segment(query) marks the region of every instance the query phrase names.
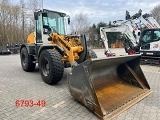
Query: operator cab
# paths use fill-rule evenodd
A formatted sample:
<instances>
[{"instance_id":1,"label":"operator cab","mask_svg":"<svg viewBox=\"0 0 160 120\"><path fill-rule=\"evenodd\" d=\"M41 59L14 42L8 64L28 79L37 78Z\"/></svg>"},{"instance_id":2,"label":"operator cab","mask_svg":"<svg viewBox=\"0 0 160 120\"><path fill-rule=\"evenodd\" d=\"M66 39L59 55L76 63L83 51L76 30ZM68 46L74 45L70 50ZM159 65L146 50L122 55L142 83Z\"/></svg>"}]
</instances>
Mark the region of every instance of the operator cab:
<instances>
[{"instance_id":1,"label":"operator cab","mask_svg":"<svg viewBox=\"0 0 160 120\"><path fill-rule=\"evenodd\" d=\"M44 11L41 10L34 13L34 18L36 22L35 30L36 32L36 43L44 44L48 44L51 42L49 41L48 40L48 36L51 32L55 32L59 34L63 34L64 36L65 32L65 27L64 18L66 15L65 13L54 11L49 10L45 9L42 10Z\"/></svg>"},{"instance_id":2,"label":"operator cab","mask_svg":"<svg viewBox=\"0 0 160 120\"><path fill-rule=\"evenodd\" d=\"M160 29L156 28L158 29L147 29L142 32L140 39L141 48L140 50L141 54L145 55L149 55L160 56Z\"/></svg>"}]
</instances>

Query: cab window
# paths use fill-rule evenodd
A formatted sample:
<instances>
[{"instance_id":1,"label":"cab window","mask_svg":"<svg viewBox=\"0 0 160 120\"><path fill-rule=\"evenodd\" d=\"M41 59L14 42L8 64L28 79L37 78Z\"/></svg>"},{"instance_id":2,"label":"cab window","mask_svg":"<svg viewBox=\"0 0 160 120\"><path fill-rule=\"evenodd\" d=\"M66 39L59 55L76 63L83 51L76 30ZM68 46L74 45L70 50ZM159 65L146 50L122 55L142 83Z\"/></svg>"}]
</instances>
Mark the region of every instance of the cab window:
<instances>
[{"instance_id":1,"label":"cab window","mask_svg":"<svg viewBox=\"0 0 160 120\"><path fill-rule=\"evenodd\" d=\"M153 36L153 41L159 41L160 39L160 30L155 30Z\"/></svg>"},{"instance_id":2,"label":"cab window","mask_svg":"<svg viewBox=\"0 0 160 120\"><path fill-rule=\"evenodd\" d=\"M146 43L151 41L151 31L146 31L143 36L142 39L143 42Z\"/></svg>"}]
</instances>

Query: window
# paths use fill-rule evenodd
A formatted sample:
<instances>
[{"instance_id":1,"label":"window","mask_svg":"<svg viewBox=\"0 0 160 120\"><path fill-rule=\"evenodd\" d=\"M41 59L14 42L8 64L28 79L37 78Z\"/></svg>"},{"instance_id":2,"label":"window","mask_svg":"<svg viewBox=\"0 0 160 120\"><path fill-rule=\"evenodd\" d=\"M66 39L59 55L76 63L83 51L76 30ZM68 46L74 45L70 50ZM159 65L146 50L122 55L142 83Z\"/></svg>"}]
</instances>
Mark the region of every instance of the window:
<instances>
[{"instance_id":1,"label":"window","mask_svg":"<svg viewBox=\"0 0 160 120\"><path fill-rule=\"evenodd\" d=\"M160 30L155 30L153 36L153 41L157 41L160 40Z\"/></svg>"},{"instance_id":2,"label":"window","mask_svg":"<svg viewBox=\"0 0 160 120\"><path fill-rule=\"evenodd\" d=\"M43 17L43 27L48 27L49 30L51 30L51 32L56 32L60 34L65 34L64 22L64 18L62 17L57 13L52 12L48 12L47 17Z\"/></svg>"},{"instance_id":3,"label":"window","mask_svg":"<svg viewBox=\"0 0 160 120\"><path fill-rule=\"evenodd\" d=\"M143 36L142 39L142 41L146 43L151 41L151 31L146 31Z\"/></svg>"},{"instance_id":4,"label":"window","mask_svg":"<svg viewBox=\"0 0 160 120\"><path fill-rule=\"evenodd\" d=\"M37 24L36 29L36 41L37 43L41 43L42 41L41 28L42 27L41 24L41 16L39 14L38 19L36 22L36 26Z\"/></svg>"}]
</instances>

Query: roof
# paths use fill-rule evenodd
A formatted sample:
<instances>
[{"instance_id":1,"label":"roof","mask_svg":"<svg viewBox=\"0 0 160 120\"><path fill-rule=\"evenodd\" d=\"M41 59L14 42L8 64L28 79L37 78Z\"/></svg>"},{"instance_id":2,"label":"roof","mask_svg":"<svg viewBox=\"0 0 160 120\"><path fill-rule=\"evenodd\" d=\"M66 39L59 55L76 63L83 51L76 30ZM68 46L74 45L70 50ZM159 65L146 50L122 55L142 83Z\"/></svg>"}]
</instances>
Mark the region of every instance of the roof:
<instances>
[{"instance_id":1,"label":"roof","mask_svg":"<svg viewBox=\"0 0 160 120\"><path fill-rule=\"evenodd\" d=\"M48 12L46 11L53 12L57 13L64 17L65 15L66 17L66 13L61 12L52 10L44 9L43 8L43 12Z\"/></svg>"}]
</instances>

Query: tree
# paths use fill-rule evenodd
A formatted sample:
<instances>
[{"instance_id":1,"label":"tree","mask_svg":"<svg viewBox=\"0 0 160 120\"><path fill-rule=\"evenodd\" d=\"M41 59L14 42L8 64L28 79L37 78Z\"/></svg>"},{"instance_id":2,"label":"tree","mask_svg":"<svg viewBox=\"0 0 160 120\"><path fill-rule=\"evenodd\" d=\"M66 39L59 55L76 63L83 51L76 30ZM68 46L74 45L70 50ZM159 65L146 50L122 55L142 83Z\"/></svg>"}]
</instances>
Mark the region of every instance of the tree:
<instances>
[{"instance_id":1,"label":"tree","mask_svg":"<svg viewBox=\"0 0 160 120\"><path fill-rule=\"evenodd\" d=\"M110 21L108 25L110 28L112 26L111 21Z\"/></svg>"},{"instance_id":2,"label":"tree","mask_svg":"<svg viewBox=\"0 0 160 120\"><path fill-rule=\"evenodd\" d=\"M25 36L24 34L25 30L24 32L25 26L24 27L25 23L25 20L24 22L25 18L25 11L24 13L25 5L24 0L20 0L20 2L21 14L22 28L22 38L20 38L24 41L22 42L25 42Z\"/></svg>"},{"instance_id":3,"label":"tree","mask_svg":"<svg viewBox=\"0 0 160 120\"><path fill-rule=\"evenodd\" d=\"M89 29L89 40L87 41L88 45L89 46L94 47L92 46L96 46L97 36L97 32L96 25L94 23Z\"/></svg>"},{"instance_id":4,"label":"tree","mask_svg":"<svg viewBox=\"0 0 160 120\"><path fill-rule=\"evenodd\" d=\"M13 40L17 40L19 31L19 26L18 26L20 19L19 21L20 16L20 12L19 12L20 10L18 5L16 4L11 4L9 0L4 0L0 2L0 46L1 44L0 48L1 47L5 48L7 43L11 43Z\"/></svg>"},{"instance_id":5,"label":"tree","mask_svg":"<svg viewBox=\"0 0 160 120\"><path fill-rule=\"evenodd\" d=\"M156 6L151 10L151 12L153 16L157 21L160 25L160 4Z\"/></svg>"},{"instance_id":6,"label":"tree","mask_svg":"<svg viewBox=\"0 0 160 120\"><path fill-rule=\"evenodd\" d=\"M75 15L74 19L71 21L71 31L72 33L77 32L79 34L88 34L88 32L90 24L89 20L87 15L82 13L78 13L80 14Z\"/></svg>"},{"instance_id":7,"label":"tree","mask_svg":"<svg viewBox=\"0 0 160 120\"><path fill-rule=\"evenodd\" d=\"M20 0L21 15L22 23L22 28L23 34L22 36L24 37L22 37L25 41L27 38L28 34L34 31L34 26L35 28L34 23L34 14L33 14L37 9L41 9L41 1L39 0Z\"/></svg>"},{"instance_id":8,"label":"tree","mask_svg":"<svg viewBox=\"0 0 160 120\"><path fill-rule=\"evenodd\" d=\"M99 22L97 25L97 30L98 36L100 39L100 27L107 27L107 23L103 22Z\"/></svg>"},{"instance_id":9,"label":"tree","mask_svg":"<svg viewBox=\"0 0 160 120\"><path fill-rule=\"evenodd\" d=\"M100 33L99 29L100 31L100 27L107 27L107 23L103 22L99 22L97 25L97 32Z\"/></svg>"},{"instance_id":10,"label":"tree","mask_svg":"<svg viewBox=\"0 0 160 120\"><path fill-rule=\"evenodd\" d=\"M109 47L112 45L110 44L114 44L118 45L120 41L121 43L122 40L122 36L121 38L122 34L123 33L117 32L109 32L111 33L107 33L107 35Z\"/></svg>"},{"instance_id":11,"label":"tree","mask_svg":"<svg viewBox=\"0 0 160 120\"><path fill-rule=\"evenodd\" d=\"M37 9L41 9L42 5L41 7L41 1L39 0L27 0L29 1L27 5L27 9L31 12L27 13L29 15L26 17L30 18L30 19L34 24L34 18L33 14Z\"/></svg>"},{"instance_id":12,"label":"tree","mask_svg":"<svg viewBox=\"0 0 160 120\"><path fill-rule=\"evenodd\" d=\"M12 44L25 42L29 33L33 32L34 25L33 12L37 9L39 8L38 2L40 1L36 0L19 0L19 3L17 4L13 4L12 5L11 0L1 0L0 3L0 50L1 48L5 49L7 43Z\"/></svg>"}]
</instances>

